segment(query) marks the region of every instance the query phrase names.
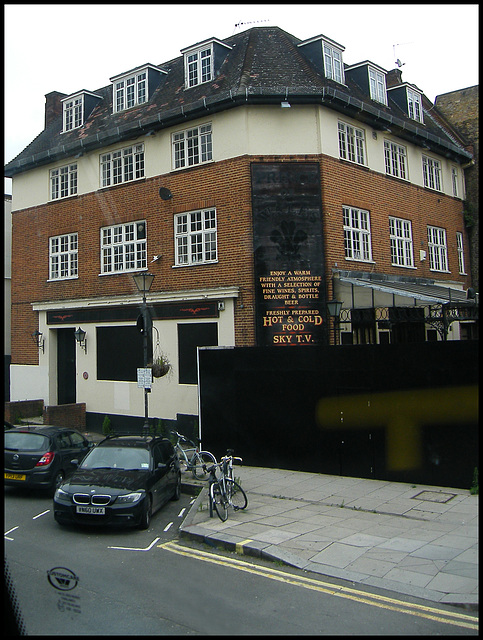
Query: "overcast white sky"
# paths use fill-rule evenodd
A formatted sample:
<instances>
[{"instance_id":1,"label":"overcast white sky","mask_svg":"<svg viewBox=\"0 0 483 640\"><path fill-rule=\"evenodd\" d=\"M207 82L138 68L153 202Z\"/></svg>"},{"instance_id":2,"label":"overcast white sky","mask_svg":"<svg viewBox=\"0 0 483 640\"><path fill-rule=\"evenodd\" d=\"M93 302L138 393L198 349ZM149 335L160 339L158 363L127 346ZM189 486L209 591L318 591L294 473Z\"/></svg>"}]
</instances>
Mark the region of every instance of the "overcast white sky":
<instances>
[{"instance_id":1,"label":"overcast white sky","mask_svg":"<svg viewBox=\"0 0 483 640\"><path fill-rule=\"evenodd\" d=\"M181 49L212 36L223 39L252 26L277 26L303 40L322 34L345 46L344 62L350 64L368 59L387 70L394 68L396 59L403 61L403 80L417 85L432 102L437 95L478 84L478 4L282 4L271 4L4 4L5 26L5 162L12 160L43 130L45 94L54 91L70 94L82 89L94 91L109 84L110 77L145 63L158 65L179 55ZM5 193L11 193L11 180L5 178Z\"/></svg>"}]
</instances>

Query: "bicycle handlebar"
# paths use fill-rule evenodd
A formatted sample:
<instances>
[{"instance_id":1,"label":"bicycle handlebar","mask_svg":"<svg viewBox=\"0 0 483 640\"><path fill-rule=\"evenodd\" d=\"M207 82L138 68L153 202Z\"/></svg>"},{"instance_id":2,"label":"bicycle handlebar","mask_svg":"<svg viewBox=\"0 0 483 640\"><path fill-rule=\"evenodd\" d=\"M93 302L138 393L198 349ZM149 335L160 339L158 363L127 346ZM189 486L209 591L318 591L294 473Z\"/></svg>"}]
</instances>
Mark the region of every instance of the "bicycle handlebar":
<instances>
[{"instance_id":1,"label":"bicycle handlebar","mask_svg":"<svg viewBox=\"0 0 483 640\"><path fill-rule=\"evenodd\" d=\"M234 462L238 462L241 464L243 461L244 460L240 457L235 457L232 455L228 455L221 458L221 461L230 460L230 459Z\"/></svg>"},{"instance_id":2,"label":"bicycle handlebar","mask_svg":"<svg viewBox=\"0 0 483 640\"><path fill-rule=\"evenodd\" d=\"M184 442L187 442L193 445L193 446L197 446L195 442L192 440L181 434L175 430L170 431L172 434L177 436L179 442L179 440L180 440ZM197 437L196 439L199 445L200 441Z\"/></svg>"}]
</instances>

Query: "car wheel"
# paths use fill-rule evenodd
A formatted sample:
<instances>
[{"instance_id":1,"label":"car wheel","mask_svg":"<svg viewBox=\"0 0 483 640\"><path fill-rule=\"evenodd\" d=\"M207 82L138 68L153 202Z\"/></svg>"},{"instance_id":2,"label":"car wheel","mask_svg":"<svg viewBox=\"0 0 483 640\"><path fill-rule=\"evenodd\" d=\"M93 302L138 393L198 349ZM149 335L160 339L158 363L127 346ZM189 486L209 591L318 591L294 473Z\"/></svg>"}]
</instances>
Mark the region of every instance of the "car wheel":
<instances>
[{"instance_id":1,"label":"car wheel","mask_svg":"<svg viewBox=\"0 0 483 640\"><path fill-rule=\"evenodd\" d=\"M152 514L152 505L151 496L147 495L144 502L144 508L139 526L139 528L144 530L149 528L150 523Z\"/></svg>"},{"instance_id":2,"label":"car wheel","mask_svg":"<svg viewBox=\"0 0 483 640\"><path fill-rule=\"evenodd\" d=\"M59 470L54 477L54 478L51 489L52 493L55 493L56 489L61 485L65 478L65 473L61 470Z\"/></svg>"},{"instance_id":3,"label":"car wheel","mask_svg":"<svg viewBox=\"0 0 483 640\"><path fill-rule=\"evenodd\" d=\"M177 479L177 480L173 494L172 499L174 501L176 501L180 499L181 491L181 475L179 472Z\"/></svg>"}]
</instances>

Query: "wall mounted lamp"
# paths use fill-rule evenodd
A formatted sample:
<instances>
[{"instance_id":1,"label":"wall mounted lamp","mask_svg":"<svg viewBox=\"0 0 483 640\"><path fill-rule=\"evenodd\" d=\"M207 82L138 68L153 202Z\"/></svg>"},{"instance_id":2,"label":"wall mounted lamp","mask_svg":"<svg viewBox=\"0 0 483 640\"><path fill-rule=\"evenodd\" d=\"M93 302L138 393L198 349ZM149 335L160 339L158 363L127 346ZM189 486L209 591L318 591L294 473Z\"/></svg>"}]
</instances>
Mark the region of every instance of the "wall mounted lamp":
<instances>
[{"instance_id":1,"label":"wall mounted lamp","mask_svg":"<svg viewBox=\"0 0 483 640\"><path fill-rule=\"evenodd\" d=\"M340 315L342 304L339 300L334 299L326 303L327 309L329 316L333 319L334 331L334 344L337 345L337 328L339 323Z\"/></svg>"},{"instance_id":2,"label":"wall mounted lamp","mask_svg":"<svg viewBox=\"0 0 483 640\"><path fill-rule=\"evenodd\" d=\"M338 319L340 315L342 304L343 303L335 299L332 300L328 302L327 303L327 309L329 314L332 318L336 318Z\"/></svg>"},{"instance_id":3,"label":"wall mounted lamp","mask_svg":"<svg viewBox=\"0 0 483 640\"><path fill-rule=\"evenodd\" d=\"M79 327L75 332L74 335L76 340L81 348L84 349L85 353L87 353L87 343L86 332Z\"/></svg>"},{"instance_id":4,"label":"wall mounted lamp","mask_svg":"<svg viewBox=\"0 0 483 640\"><path fill-rule=\"evenodd\" d=\"M39 350L42 350L42 353L44 353L44 338L42 333L38 329L31 334L31 335Z\"/></svg>"}]
</instances>

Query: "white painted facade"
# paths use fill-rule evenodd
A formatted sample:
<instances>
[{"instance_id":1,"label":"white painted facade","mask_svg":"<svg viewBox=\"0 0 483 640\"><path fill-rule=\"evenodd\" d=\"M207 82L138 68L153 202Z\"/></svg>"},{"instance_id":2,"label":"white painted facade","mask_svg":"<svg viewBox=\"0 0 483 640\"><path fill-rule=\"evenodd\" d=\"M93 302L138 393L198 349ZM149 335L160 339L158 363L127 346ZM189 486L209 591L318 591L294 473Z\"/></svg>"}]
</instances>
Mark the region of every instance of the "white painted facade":
<instances>
[{"instance_id":1,"label":"white painted facade","mask_svg":"<svg viewBox=\"0 0 483 640\"><path fill-rule=\"evenodd\" d=\"M318 105L295 105L289 108L268 105L264 106L250 106L223 111L210 118L204 118L189 123L185 129L212 122L213 163L246 155L295 155L320 154L339 159L338 132L338 120L365 130L366 166L373 171L385 174L384 139L396 142L406 147L409 183L423 187L422 149L399 139L389 133L374 130L353 119L344 117L334 111ZM43 166L15 176L12 197L15 210L41 205L50 201L50 170L76 161L78 172L78 196L100 190L100 155L130 145L121 143L90 152L76 160L70 159ZM145 151L145 178L172 173L172 158L171 135L184 127L177 126L157 132L155 136L139 137L136 142L143 142ZM452 168L458 166L441 156L427 151L427 155L441 162L442 180L442 193L453 197L452 182ZM458 169L458 196L464 198L463 170Z\"/></svg>"}]
</instances>

